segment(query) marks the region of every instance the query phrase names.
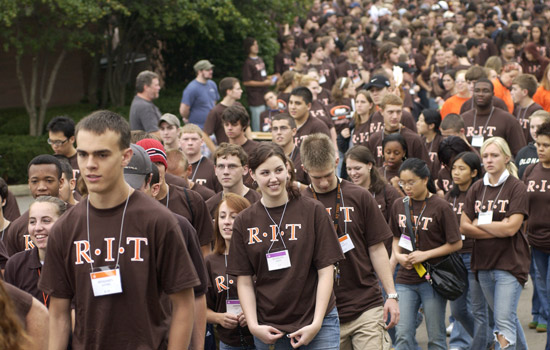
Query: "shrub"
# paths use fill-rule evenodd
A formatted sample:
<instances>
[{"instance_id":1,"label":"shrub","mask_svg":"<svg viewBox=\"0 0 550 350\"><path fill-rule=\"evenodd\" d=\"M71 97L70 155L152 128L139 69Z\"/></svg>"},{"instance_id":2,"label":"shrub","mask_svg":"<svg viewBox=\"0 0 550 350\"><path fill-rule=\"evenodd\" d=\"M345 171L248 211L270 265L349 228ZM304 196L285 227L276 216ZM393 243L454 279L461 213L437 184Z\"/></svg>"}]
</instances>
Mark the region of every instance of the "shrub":
<instances>
[{"instance_id":1,"label":"shrub","mask_svg":"<svg viewBox=\"0 0 550 350\"><path fill-rule=\"evenodd\" d=\"M0 154L2 157L0 160L0 176L5 179L8 184L22 184L27 183L27 165L34 157L40 154L51 154L52 150L47 141L47 136L34 137L27 135L0 135Z\"/></svg>"}]
</instances>

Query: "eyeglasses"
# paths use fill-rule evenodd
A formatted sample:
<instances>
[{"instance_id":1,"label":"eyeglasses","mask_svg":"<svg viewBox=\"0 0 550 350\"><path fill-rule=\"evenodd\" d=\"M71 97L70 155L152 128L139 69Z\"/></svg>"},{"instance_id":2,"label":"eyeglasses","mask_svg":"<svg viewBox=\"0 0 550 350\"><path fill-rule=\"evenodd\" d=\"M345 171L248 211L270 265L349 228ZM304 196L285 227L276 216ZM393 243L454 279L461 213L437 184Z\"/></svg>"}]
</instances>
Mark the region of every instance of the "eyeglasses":
<instances>
[{"instance_id":1,"label":"eyeglasses","mask_svg":"<svg viewBox=\"0 0 550 350\"><path fill-rule=\"evenodd\" d=\"M412 187L416 185L420 180L412 180L405 182L403 181L399 181L398 184L399 186L404 188L405 187Z\"/></svg>"},{"instance_id":2,"label":"eyeglasses","mask_svg":"<svg viewBox=\"0 0 550 350\"><path fill-rule=\"evenodd\" d=\"M64 140L52 140L48 138L47 142L48 142L49 145L57 146L57 147L61 146L66 143L69 139L68 138Z\"/></svg>"}]
</instances>

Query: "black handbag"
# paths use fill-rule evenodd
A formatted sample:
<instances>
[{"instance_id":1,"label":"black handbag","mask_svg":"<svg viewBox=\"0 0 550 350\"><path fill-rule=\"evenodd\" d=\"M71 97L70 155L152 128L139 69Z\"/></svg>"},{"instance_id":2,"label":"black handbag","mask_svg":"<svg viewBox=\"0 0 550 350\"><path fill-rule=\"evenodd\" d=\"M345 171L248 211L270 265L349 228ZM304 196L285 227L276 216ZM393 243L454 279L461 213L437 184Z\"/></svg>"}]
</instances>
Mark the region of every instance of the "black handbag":
<instances>
[{"instance_id":1,"label":"black handbag","mask_svg":"<svg viewBox=\"0 0 550 350\"><path fill-rule=\"evenodd\" d=\"M462 259L458 254L453 252L438 263L432 264L425 262L423 264L427 271L426 278L436 292L446 299L451 300L455 300L463 294L467 288L468 272L466 267ZM412 224L410 214L409 197L405 197L403 200L405 208L406 222L410 236L413 249L416 250L416 238L412 228Z\"/></svg>"}]
</instances>

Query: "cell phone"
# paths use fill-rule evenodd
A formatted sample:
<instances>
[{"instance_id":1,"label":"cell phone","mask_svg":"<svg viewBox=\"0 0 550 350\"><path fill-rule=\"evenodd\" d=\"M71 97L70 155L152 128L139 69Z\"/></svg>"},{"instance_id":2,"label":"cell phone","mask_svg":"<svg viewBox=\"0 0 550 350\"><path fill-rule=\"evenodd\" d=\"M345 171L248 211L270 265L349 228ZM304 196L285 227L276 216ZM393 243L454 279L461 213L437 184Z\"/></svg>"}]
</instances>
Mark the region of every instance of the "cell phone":
<instances>
[{"instance_id":1,"label":"cell phone","mask_svg":"<svg viewBox=\"0 0 550 350\"><path fill-rule=\"evenodd\" d=\"M271 79L274 84L278 79L278 76L274 75Z\"/></svg>"}]
</instances>

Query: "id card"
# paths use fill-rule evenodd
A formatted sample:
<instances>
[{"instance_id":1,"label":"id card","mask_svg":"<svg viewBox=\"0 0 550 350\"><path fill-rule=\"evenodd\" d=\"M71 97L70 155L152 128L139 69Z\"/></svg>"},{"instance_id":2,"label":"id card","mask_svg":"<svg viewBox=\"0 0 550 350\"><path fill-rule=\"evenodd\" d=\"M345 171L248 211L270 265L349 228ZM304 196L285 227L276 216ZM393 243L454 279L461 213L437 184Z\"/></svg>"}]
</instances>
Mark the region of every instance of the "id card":
<instances>
[{"instance_id":1,"label":"id card","mask_svg":"<svg viewBox=\"0 0 550 350\"><path fill-rule=\"evenodd\" d=\"M484 141L484 137L481 135L473 135L472 138L472 146L477 147L481 147L483 145Z\"/></svg>"},{"instance_id":2,"label":"id card","mask_svg":"<svg viewBox=\"0 0 550 350\"><path fill-rule=\"evenodd\" d=\"M291 265L289 254L288 250L283 250L278 252L270 253L266 254L267 261L268 265L268 271L272 271L289 268Z\"/></svg>"},{"instance_id":3,"label":"id card","mask_svg":"<svg viewBox=\"0 0 550 350\"><path fill-rule=\"evenodd\" d=\"M358 50L359 52L363 52L364 49L362 45L359 45Z\"/></svg>"},{"instance_id":4,"label":"id card","mask_svg":"<svg viewBox=\"0 0 550 350\"><path fill-rule=\"evenodd\" d=\"M327 81L325 76L324 75L320 75L322 76L319 78L319 84L323 84L327 82L325 81Z\"/></svg>"},{"instance_id":5,"label":"id card","mask_svg":"<svg viewBox=\"0 0 550 350\"><path fill-rule=\"evenodd\" d=\"M361 81L361 78L362 77L358 76L352 79L352 80L354 84L356 84Z\"/></svg>"},{"instance_id":6,"label":"id card","mask_svg":"<svg viewBox=\"0 0 550 350\"><path fill-rule=\"evenodd\" d=\"M260 73L262 77L266 77L267 75L266 70L264 69L262 69Z\"/></svg>"},{"instance_id":7,"label":"id card","mask_svg":"<svg viewBox=\"0 0 550 350\"><path fill-rule=\"evenodd\" d=\"M351 250L355 248L353 243L349 235L350 234L346 234L338 238L341 246L341 248L344 254Z\"/></svg>"},{"instance_id":8,"label":"id card","mask_svg":"<svg viewBox=\"0 0 550 350\"><path fill-rule=\"evenodd\" d=\"M120 272L120 268L111 269L106 269L95 272L91 272L90 275L93 291L95 297L108 295L122 293L121 277Z\"/></svg>"},{"instance_id":9,"label":"id card","mask_svg":"<svg viewBox=\"0 0 550 350\"><path fill-rule=\"evenodd\" d=\"M235 315L239 315L241 312L242 314L242 308L239 300L231 299L230 300L226 300L226 312Z\"/></svg>"},{"instance_id":10,"label":"id card","mask_svg":"<svg viewBox=\"0 0 550 350\"><path fill-rule=\"evenodd\" d=\"M404 234L402 234L399 240L399 241L398 245L403 248L410 251L414 251L413 250L411 239L410 237Z\"/></svg>"},{"instance_id":11,"label":"id card","mask_svg":"<svg viewBox=\"0 0 550 350\"><path fill-rule=\"evenodd\" d=\"M413 265L417 273L421 278L424 277L427 272L425 268L422 264L423 263L418 263Z\"/></svg>"},{"instance_id":12,"label":"id card","mask_svg":"<svg viewBox=\"0 0 550 350\"><path fill-rule=\"evenodd\" d=\"M493 211L491 210L484 212L480 212L478 216L478 225L482 225L491 224L492 222L493 215Z\"/></svg>"}]
</instances>

